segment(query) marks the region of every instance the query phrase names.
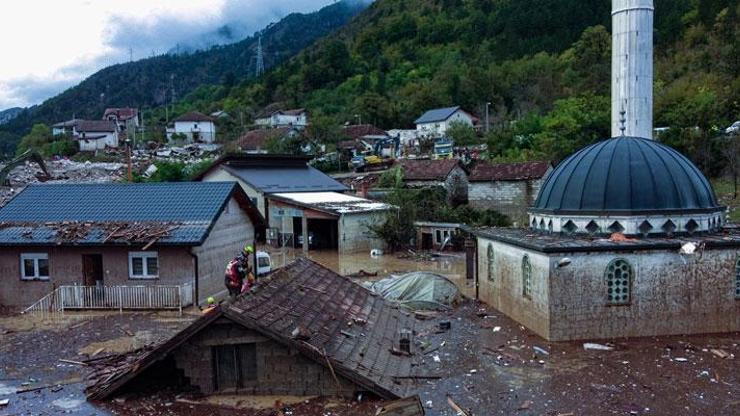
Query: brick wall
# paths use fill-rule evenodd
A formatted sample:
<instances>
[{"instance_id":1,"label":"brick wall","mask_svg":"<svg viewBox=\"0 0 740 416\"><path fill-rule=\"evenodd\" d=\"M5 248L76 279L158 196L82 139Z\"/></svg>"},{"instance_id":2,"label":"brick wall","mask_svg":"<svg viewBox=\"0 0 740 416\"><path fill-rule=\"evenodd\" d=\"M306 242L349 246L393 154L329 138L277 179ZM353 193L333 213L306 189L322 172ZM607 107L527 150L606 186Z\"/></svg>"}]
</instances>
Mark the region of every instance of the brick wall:
<instances>
[{"instance_id":1,"label":"brick wall","mask_svg":"<svg viewBox=\"0 0 740 416\"><path fill-rule=\"evenodd\" d=\"M285 346L223 318L189 340L174 352L175 361L193 386L198 388L203 394L224 393L235 394L318 396L336 395L351 398L356 390L361 390L348 380L338 376L339 385L328 368L300 354L295 350ZM257 380L245 382L244 387L237 390L215 391L214 375L211 348L217 345L254 343L256 348Z\"/></svg>"},{"instance_id":2,"label":"brick wall","mask_svg":"<svg viewBox=\"0 0 740 416\"><path fill-rule=\"evenodd\" d=\"M0 293L0 305L15 307L27 307L52 291L56 285L84 285L82 254L101 254L104 274L103 281L105 285L170 285L193 284L194 276L193 260L188 253L189 248L162 246L154 246L146 251L158 251L159 271L159 279L129 279L128 253L140 251L140 247L84 247L51 246L47 247L3 247L0 251L0 282L2 286ZM50 279L46 281L31 281L21 280L20 263L20 253L46 253L49 257Z\"/></svg>"}]
</instances>

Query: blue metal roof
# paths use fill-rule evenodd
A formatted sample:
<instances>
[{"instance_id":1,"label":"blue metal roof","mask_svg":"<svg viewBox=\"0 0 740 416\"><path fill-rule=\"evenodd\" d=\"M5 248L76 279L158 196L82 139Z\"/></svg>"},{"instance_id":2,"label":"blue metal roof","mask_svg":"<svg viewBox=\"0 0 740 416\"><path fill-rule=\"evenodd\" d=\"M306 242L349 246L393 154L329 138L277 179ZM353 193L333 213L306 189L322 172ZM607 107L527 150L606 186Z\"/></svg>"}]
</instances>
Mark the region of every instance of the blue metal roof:
<instances>
[{"instance_id":1,"label":"blue metal roof","mask_svg":"<svg viewBox=\"0 0 740 416\"><path fill-rule=\"evenodd\" d=\"M625 213L640 212L657 213L669 211L681 212L700 211L716 211L720 210L711 185L698 168L684 156L675 150L654 140L632 137L619 137L602 141L582 149L561 162L544 182L533 208L534 212L577 213Z\"/></svg>"},{"instance_id":2,"label":"blue metal roof","mask_svg":"<svg viewBox=\"0 0 740 416\"><path fill-rule=\"evenodd\" d=\"M446 120L450 117L457 111L462 107L459 106L452 107L442 108L430 110L426 112L419 118L415 122L415 124L422 124L427 123L438 122Z\"/></svg>"},{"instance_id":3,"label":"blue metal roof","mask_svg":"<svg viewBox=\"0 0 740 416\"><path fill-rule=\"evenodd\" d=\"M348 188L322 172L312 167L306 165L300 166L276 167L235 165L223 164L223 169L262 192L267 194L274 193L297 192L314 192L323 191L342 192L347 190Z\"/></svg>"},{"instance_id":4,"label":"blue metal roof","mask_svg":"<svg viewBox=\"0 0 740 416\"><path fill-rule=\"evenodd\" d=\"M233 182L182 182L178 183L152 183L130 184L111 183L101 184L38 184L30 185L0 209L0 245L25 244L54 244L55 233L54 226L64 222L89 223L89 233L73 244L101 244L107 235L100 224L111 223L144 223L177 224L176 228L158 242L158 244L200 244L206 237L210 228L238 186Z\"/></svg>"}]
</instances>

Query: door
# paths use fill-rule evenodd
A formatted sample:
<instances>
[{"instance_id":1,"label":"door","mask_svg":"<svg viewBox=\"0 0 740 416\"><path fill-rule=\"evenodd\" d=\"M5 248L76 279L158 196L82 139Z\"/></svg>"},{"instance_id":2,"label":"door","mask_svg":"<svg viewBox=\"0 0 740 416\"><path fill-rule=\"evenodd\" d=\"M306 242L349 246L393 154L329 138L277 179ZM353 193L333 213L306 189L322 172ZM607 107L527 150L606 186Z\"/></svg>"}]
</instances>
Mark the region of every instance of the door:
<instances>
[{"instance_id":1,"label":"door","mask_svg":"<svg viewBox=\"0 0 740 416\"><path fill-rule=\"evenodd\" d=\"M98 254L82 254L83 268L83 284L86 286L97 286L103 284L103 270L102 255Z\"/></svg>"},{"instance_id":2,"label":"door","mask_svg":"<svg viewBox=\"0 0 740 416\"><path fill-rule=\"evenodd\" d=\"M422 250L431 250L433 247L433 234L431 233L422 233L422 242L421 246Z\"/></svg>"}]
</instances>

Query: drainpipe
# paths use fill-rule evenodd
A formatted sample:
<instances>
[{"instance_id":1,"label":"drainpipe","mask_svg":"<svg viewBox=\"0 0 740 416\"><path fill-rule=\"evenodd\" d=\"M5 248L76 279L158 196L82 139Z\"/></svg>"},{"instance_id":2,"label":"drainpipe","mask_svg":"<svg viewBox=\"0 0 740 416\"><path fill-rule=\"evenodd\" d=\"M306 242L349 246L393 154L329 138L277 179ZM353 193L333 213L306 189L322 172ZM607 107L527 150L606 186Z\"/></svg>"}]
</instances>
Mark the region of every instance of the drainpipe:
<instances>
[{"instance_id":1,"label":"drainpipe","mask_svg":"<svg viewBox=\"0 0 740 416\"><path fill-rule=\"evenodd\" d=\"M199 288L198 284L199 278L199 260L197 255L193 253L193 249L192 246L188 254L193 258L194 268L194 284L193 289L194 287L193 300L194 306L199 306Z\"/></svg>"}]
</instances>

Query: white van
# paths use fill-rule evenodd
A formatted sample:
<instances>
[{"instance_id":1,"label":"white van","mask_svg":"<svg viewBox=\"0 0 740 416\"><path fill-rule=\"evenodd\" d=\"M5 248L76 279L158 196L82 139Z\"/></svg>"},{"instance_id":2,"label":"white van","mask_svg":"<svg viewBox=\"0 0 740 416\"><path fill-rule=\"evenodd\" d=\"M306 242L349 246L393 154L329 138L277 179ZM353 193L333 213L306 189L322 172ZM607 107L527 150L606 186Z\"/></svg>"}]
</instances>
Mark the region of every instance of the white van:
<instances>
[{"instance_id":1,"label":"white van","mask_svg":"<svg viewBox=\"0 0 740 416\"><path fill-rule=\"evenodd\" d=\"M271 273L271 261L270 257L268 253L264 251L256 251L256 268L257 276L262 276Z\"/></svg>"}]
</instances>

